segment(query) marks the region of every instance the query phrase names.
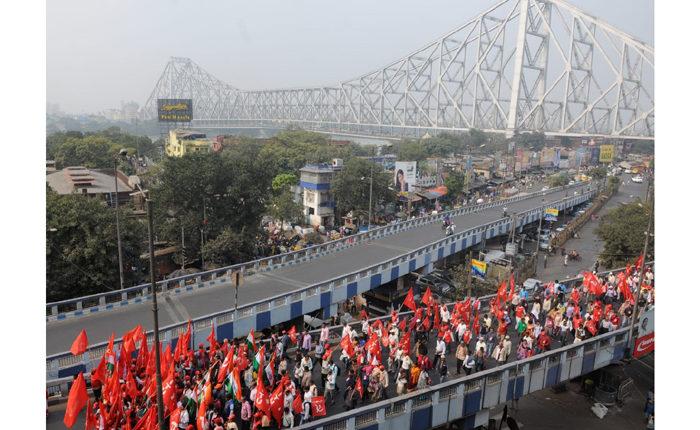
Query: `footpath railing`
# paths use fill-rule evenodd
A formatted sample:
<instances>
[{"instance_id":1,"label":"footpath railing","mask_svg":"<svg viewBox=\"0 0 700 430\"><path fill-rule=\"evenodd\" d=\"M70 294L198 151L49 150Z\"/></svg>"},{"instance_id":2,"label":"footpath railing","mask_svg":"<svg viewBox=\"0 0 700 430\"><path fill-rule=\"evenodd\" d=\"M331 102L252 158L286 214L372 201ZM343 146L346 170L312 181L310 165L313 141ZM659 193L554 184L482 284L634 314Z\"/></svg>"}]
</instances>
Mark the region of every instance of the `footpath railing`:
<instances>
[{"instance_id":1,"label":"footpath railing","mask_svg":"<svg viewBox=\"0 0 700 430\"><path fill-rule=\"evenodd\" d=\"M465 377L451 380L425 389L372 404L347 412L330 416L304 425L300 428L314 428L353 429L387 419L391 416L413 410L413 406L418 407L431 404L425 399L431 399L434 405L454 397L462 399L468 392L482 391L481 397L485 397L487 388L494 390L495 386L505 380L506 399L509 391L511 396L517 398L528 393L552 384L551 369L557 375L556 382L561 382L580 375L596 368L595 362L607 364L606 360L596 360L595 356L601 349L614 350L609 352L609 360L619 359L620 348L627 345L628 326L609 333L522 360L512 362ZM69 391L73 376L46 381L47 394L53 399L62 399ZM532 385L532 377L527 385L527 389L517 393L513 386L517 378L529 376L542 369L541 386ZM332 343L338 343L343 325L330 327ZM572 286L578 286L583 279L581 276L560 281L571 291ZM485 306L496 294L491 294L477 298ZM369 322L389 320L390 314L376 318L371 318ZM490 397L496 399L494 405L500 403L502 387L498 387L498 395ZM619 268L599 274L617 273L625 268ZM349 325L360 328L361 321L354 321ZM310 330L311 336L319 334L321 329ZM409 315L412 311L398 313L401 317ZM584 362L584 355L589 358L587 368ZM90 375L86 373L85 377L89 384ZM568 373L564 372L558 365L565 367ZM449 303L448 308L452 309L455 303ZM483 398L485 408L489 406ZM575 360L579 367L573 366ZM653 266L653 261L646 266ZM577 373L571 368L578 368Z\"/></svg>"},{"instance_id":2,"label":"footpath railing","mask_svg":"<svg viewBox=\"0 0 700 430\"><path fill-rule=\"evenodd\" d=\"M253 318L257 314L285 306L289 307L293 302L312 299L318 299L317 295L339 288L363 278L370 277L388 269L430 253L442 247L449 250L451 245L474 236L482 238L494 237L497 232L506 233L510 228L513 218L503 218L438 240L415 251L407 253L342 276L307 287L284 293L242 306L237 310L231 309L202 316L192 320L194 340L197 332L208 333L213 325L216 329L220 325L233 323L234 337L241 335L236 329L237 322ZM46 360L47 379L55 379L67 374L71 374L78 369L90 370L92 366L96 365L106 348L107 342L90 345L82 356L74 356L68 351L48 356ZM595 194L597 190L591 190L574 196L565 198L519 214L518 226L534 221L543 215L543 206L561 209L581 203ZM171 339L175 339L186 330L187 322L181 322L160 328L161 341L166 342ZM152 342L152 332L147 332L148 339Z\"/></svg>"},{"instance_id":3,"label":"footpath railing","mask_svg":"<svg viewBox=\"0 0 700 430\"><path fill-rule=\"evenodd\" d=\"M271 256L248 262L160 281L156 284L159 292L164 293L172 290L187 291L230 282L232 273L240 271L246 277L258 272L263 272L286 266L307 262L315 258L383 237L440 221L447 213L452 217L460 216L528 199L538 195L546 195L569 189L598 186L596 183L579 184L561 187L483 204L464 207L434 215L430 215L380 227L371 230L299 250ZM143 284L114 291L85 296L46 304L46 318L47 322L88 315L94 312L113 309L145 301L150 292L150 284Z\"/></svg>"}]
</instances>

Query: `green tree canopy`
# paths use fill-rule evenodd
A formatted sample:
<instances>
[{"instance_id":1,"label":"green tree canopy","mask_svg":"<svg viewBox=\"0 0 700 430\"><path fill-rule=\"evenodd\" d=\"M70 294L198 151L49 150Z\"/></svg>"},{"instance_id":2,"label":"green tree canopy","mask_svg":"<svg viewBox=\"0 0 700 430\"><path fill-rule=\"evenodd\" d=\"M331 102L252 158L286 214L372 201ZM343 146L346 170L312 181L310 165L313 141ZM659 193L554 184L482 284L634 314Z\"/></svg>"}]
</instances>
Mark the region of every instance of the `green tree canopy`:
<instances>
[{"instance_id":1,"label":"green tree canopy","mask_svg":"<svg viewBox=\"0 0 700 430\"><path fill-rule=\"evenodd\" d=\"M597 180L606 178L607 176L607 169L603 166L598 166L590 171L589 173L592 178Z\"/></svg>"},{"instance_id":2,"label":"green tree canopy","mask_svg":"<svg viewBox=\"0 0 700 430\"><path fill-rule=\"evenodd\" d=\"M274 191L278 191L289 190L290 186L298 184L298 179L296 175L291 173L281 173L274 177L272 184L272 188Z\"/></svg>"},{"instance_id":3,"label":"green tree canopy","mask_svg":"<svg viewBox=\"0 0 700 430\"><path fill-rule=\"evenodd\" d=\"M236 232L232 229L228 227L221 231L216 238L206 243L203 250L203 254L208 266L223 266L242 263L251 260L254 256L254 237L248 234L246 229L240 232Z\"/></svg>"},{"instance_id":4,"label":"green tree canopy","mask_svg":"<svg viewBox=\"0 0 700 430\"><path fill-rule=\"evenodd\" d=\"M380 166L373 162L363 159L355 158L346 163L343 169L336 174L331 184L331 188L339 213L343 215L352 210L366 214L368 210L370 189L370 176L372 176L372 203L373 207L395 201L395 193L390 187L392 177L390 173L384 172Z\"/></svg>"},{"instance_id":5,"label":"green tree canopy","mask_svg":"<svg viewBox=\"0 0 700 430\"><path fill-rule=\"evenodd\" d=\"M299 223L303 216L303 204L294 201L294 195L290 190L286 189L281 191L271 198L270 202L267 209L267 213L276 219L294 224Z\"/></svg>"},{"instance_id":6,"label":"green tree canopy","mask_svg":"<svg viewBox=\"0 0 700 430\"><path fill-rule=\"evenodd\" d=\"M633 262L642 253L645 239L645 234L649 221L651 206L638 200L637 201L617 207L602 217L596 233L600 239L604 241L604 249L600 256L602 264L608 268L621 266ZM654 239L653 235L654 225L652 221L650 240L647 251L647 261L654 255Z\"/></svg>"},{"instance_id":7,"label":"green tree canopy","mask_svg":"<svg viewBox=\"0 0 700 430\"><path fill-rule=\"evenodd\" d=\"M556 174L549 177L548 180L551 187L558 187L563 186L568 184L570 180L569 175L566 173L562 172L557 174Z\"/></svg>"},{"instance_id":8,"label":"green tree canopy","mask_svg":"<svg viewBox=\"0 0 700 430\"><path fill-rule=\"evenodd\" d=\"M46 200L46 223L47 227L46 248L46 292L48 301L57 301L79 296L119 289L118 256L115 217L114 209L108 208L101 200L78 195L59 195L47 187ZM125 284L129 285L138 280L140 274L129 271L132 266L138 268L142 266L139 256L144 250L145 229L141 223L125 215L126 211L120 208L122 215L120 219L124 261Z\"/></svg>"},{"instance_id":9,"label":"green tree canopy","mask_svg":"<svg viewBox=\"0 0 700 430\"><path fill-rule=\"evenodd\" d=\"M461 195L464 189L464 174L456 171L452 171L445 180L445 184L447 188L447 193L446 197L451 201L453 201Z\"/></svg>"}]
</instances>

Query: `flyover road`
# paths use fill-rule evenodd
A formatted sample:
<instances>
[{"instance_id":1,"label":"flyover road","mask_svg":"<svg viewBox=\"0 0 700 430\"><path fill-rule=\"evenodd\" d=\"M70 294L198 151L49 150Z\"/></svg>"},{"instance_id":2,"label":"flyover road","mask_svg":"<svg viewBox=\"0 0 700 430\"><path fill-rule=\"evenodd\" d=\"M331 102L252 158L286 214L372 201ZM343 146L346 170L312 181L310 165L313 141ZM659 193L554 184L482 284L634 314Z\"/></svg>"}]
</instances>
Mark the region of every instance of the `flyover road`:
<instances>
[{"instance_id":1,"label":"flyover road","mask_svg":"<svg viewBox=\"0 0 700 430\"><path fill-rule=\"evenodd\" d=\"M239 289L239 305L256 302L282 293L289 292L360 270L370 265L414 251L441 238L444 234L440 223L436 222L358 245L302 263L247 277ZM91 343L107 341L112 332L118 337L140 323L145 330L153 330L153 320L150 303L135 304L110 311L83 317L47 323L46 336L46 354L50 355L67 351L78 333L84 328ZM232 309L234 305L234 292L230 283L202 289L194 293L176 296L163 296L159 298L159 323L161 327L217 312ZM507 205L508 213L523 212L541 206L543 198L549 203L572 195L576 189L587 188L587 183L579 187L550 193L543 197L540 193L535 193L532 197ZM498 206L488 209L454 218L457 233L502 218L502 207Z\"/></svg>"}]
</instances>

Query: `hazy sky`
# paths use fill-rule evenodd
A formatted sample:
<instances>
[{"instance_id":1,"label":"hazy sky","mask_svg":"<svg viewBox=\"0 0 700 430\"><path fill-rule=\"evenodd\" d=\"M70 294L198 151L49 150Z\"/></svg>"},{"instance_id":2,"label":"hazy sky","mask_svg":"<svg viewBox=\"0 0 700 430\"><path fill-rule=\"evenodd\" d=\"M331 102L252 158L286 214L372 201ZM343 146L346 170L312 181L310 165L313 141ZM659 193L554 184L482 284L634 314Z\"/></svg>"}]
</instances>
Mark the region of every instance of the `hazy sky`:
<instances>
[{"instance_id":1,"label":"hazy sky","mask_svg":"<svg viewBox=\"0 0 700 430\"><path fill-rule=\"evenodd\" d=\"M60 104L62 109L69 112L93 112L119 105L120 101L134 100L143 105L170 56L189 57L215 76L241 89L274 88L334 84L388 64L464 23L496 2L492 0L361 0L344 1L312 0L238 1L234 0L62 0L47 2L47 101ZM572 4L653 45L653 0L571 0Z\"/></svg>"}]
</instances>

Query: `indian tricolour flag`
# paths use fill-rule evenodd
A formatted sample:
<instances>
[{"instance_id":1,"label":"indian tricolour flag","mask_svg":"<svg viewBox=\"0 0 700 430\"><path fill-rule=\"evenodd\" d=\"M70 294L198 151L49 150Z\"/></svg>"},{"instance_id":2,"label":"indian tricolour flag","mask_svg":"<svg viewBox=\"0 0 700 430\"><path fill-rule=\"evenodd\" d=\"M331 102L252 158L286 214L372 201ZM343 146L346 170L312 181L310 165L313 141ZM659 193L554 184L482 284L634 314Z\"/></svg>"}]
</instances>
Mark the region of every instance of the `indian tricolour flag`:
<instances>
[{"instance_id":1,"label":"indian tricolour flag","mask_svg":"<svg viewBox=\"0 0 700 430\"><path fill-rule=\"evenodd\" d=\"M252 328L246 339L246 341L248 345L248 347L254 351L257 351L257 348L255 343L254 332Z\"/></svg>"},{"instance_id":2,"label":"indian tricolour flag","mask_svg":"<svg viewBox=\"0 0 700 430\"><path fill-rule=\"evenodd\" d=\"M228 375L225 381L224 385L226 392L238 401L242 403L242 394L239 371L237 367L234 367L232 371Z\"/></svg>"},{"instance_id":3,"label":"indian tricolour flag","mask_svg":"<svg viewBox=\"0 0 700 430\"><path fill-rule=\"evenodd\" d=\"M254 357L253 362L253 368L256 372L263 364L264 366L264 358L265 346L263 345L257 352Z\"/></svg>"}]
</instances>

